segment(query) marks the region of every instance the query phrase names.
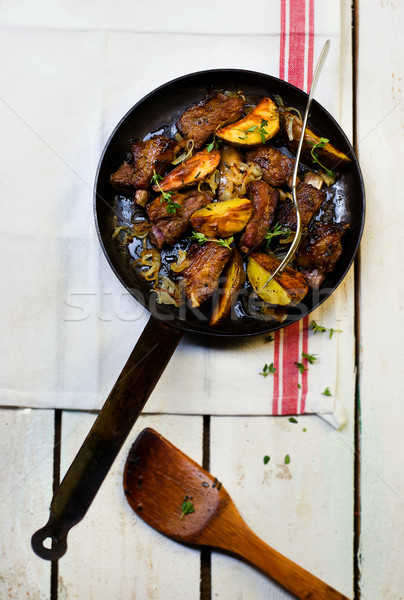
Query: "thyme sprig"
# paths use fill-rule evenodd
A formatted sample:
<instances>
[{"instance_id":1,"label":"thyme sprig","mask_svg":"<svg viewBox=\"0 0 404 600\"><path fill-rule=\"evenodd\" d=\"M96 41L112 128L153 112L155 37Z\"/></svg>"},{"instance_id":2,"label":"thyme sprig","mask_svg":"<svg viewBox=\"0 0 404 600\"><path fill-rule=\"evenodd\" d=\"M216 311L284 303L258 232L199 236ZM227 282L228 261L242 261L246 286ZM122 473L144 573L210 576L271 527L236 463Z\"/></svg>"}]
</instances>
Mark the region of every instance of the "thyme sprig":
<instances>
[{"instance_id":1,"label":"thyme sprig","mask_svg":"<svg viewBox=\"0 0 404 600\"><path fill-rule=\"evenodd\" d=\"M166 211L171 214L176 214L177 209L181 208L180 204L179 204L172 199L172 195L175 195L175 192L167 192L162 189L160 185L160 181L164 178L162 176L158 175L154 168L153 175L151 179L151 183L156 185L161 193L161 200L167 202Z\"/></svg>"},{"instance_id":2,"label":"thyme sprig","mask_svg":"<svg viewBox=\"0 0 404 600\"><path fill-rule=\"evenodd\" d=\"M200 246L208 242L216 242L219 246L224 247L231 249L230 245L235 239L232 237L226 239L218 238L210 238L206 237L204 233L193 231L190 237L191 240L197 242Z\"/></svg>"}]
</instances>

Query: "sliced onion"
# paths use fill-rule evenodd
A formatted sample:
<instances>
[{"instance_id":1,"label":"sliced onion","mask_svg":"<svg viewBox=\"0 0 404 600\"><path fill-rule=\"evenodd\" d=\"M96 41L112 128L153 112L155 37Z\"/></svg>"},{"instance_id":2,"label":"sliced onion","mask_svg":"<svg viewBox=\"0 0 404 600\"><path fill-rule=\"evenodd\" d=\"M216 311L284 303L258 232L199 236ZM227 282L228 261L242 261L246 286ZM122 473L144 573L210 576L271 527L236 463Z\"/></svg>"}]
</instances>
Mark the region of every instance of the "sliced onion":
<instances>
[{"instance_id":1,"label":"sliced onion","mask_svg":"<svg viewBox=\"0 0 404 600\"><path fill-rule=\"evenodd\" d=\"M293 122L294 118L289 119L287 125L286 130L287 136L290 141L293 141L294 138L293 133Z\"/></svg>"},{"instance_id":2,"label":"sliced onion","mask_svg":"<svg viewBox=\"0 0 404 600\"><path fill-rule=\"evenodd\" d=\"M293 203L293 198L291 193L290 192L286 192L280 189L279 190L279 196L281 201L291 200Z\"/></svg>"},{"instance_id":3,"label":"sliced onion","mask_svg":"<svg viewBox=\"0 0 404 600\"><path fill-rule=\"evenodd\" d=\"M159 285L154 285L151 291L157 293L157 302L160 304L169 304L177 306L180 306L182 299L181 291L179 285L175 284L172 280L165 276L160 276L158 279Z\"/></svg>"},{"instance_id":4,"label":"sliced onion","mask_svg":"<svg viewBox=\"0 0 404 600\"><path fill-rule=\"evenodd\" d=\"M121 231L125 231L125 233L129 233L131 229L130 227L126 226L119 226L115 228L113 233L112 235L112 239L115 239Z\"/></svg>"},{"instance_id":5,"label":"sliced onion","mask_svg":"<svg viewBox=\"0 0 404 600\"><path fill-rule=\"evenodd\" d=\"M189 158L192 154L194 149L194 140L190 138L187 142L186 146L186 150L184 150L173 162L172 160L172 165L177 165L183 162Z\"/></svg>"},{"instance_id":6,"label":"sliced onion","mask_svg":"<svg viewBox=\"0 0 404 600\"><path fill-rule=\"evenodd\" d=\"M220 182L220 174L219 170L216 169L209 177L205 179L205 181L209 186L214 194Z\"/></svg>"},{"instance_id":7,"label":"sliced onion","mask_svg":"<svg viewBox=\"0 0 404 600\"><path fill-rule=\"evenodd\" d=\"M288 107L284 110L287 110L289 112L293 112L297 114L297 115L300 119L302 122L302 117L300 112L297 108L293 107Z\"/></svg>"},{"instance_id":8,"label":"sliced onion","mask_svg":"<svg viewBox=\"0 0 404 600\"><path fill-rule=\"evenodd\" d=\"M140 263L141 267L150 267L146 270L139 273L146 281L157 281L159 273L161 266L161 256L159 252L154 248L150 248L142 251L140 255L140 258L134 261L133 265Z\"/></svg>"},{"instance_id":9,"label":"sliced onion","mask_svg":"<svg viewBox=\"0 0 404 600\"><path fill-rule=\"evenodd\" d=\"M186 251L180 249L179 252L179 256L178 260L170 265L171 270L176 273L180 273L181 272L190 265L191 261L190 260L186 258L187 254Z\"/></svg>"},{"instance_id":10,"label":"sliced onion","mask_svg":"<svg viewBox=\"0 0 404 600\"><path fill-rule=\"evenodd\" d=\"M336 176L335 174L331 175L328 173L322 170L319 170L318 173L321 178L322 178L326 186L328 187L334 184L336 180Z\"/></svg>"}]
</instances>

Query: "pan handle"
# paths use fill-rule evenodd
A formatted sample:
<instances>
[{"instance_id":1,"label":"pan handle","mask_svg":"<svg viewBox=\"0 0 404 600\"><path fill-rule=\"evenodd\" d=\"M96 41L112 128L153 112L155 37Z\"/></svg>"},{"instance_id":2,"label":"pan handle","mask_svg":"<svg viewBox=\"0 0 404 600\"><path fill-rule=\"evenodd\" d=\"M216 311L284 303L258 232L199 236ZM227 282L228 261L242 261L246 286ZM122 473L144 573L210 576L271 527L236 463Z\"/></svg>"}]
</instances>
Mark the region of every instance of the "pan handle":
<instances>
[{"instance_id":1,"label":"pan handle","mask_svg":"<svg viewBox=\"0 0 404 600\"><path fill-rule=\"evenodd\" d=\"M66 540L69 529L82 520L121 448L176 348L183 334L176 329L150 317L146 326L104 405L73 462L55 493L50 506L50 516L46 525L33 534L31 542L34 552L42 558L49 560L57 560L66 552L67 544Z\"/></svg>"}]
</instances>

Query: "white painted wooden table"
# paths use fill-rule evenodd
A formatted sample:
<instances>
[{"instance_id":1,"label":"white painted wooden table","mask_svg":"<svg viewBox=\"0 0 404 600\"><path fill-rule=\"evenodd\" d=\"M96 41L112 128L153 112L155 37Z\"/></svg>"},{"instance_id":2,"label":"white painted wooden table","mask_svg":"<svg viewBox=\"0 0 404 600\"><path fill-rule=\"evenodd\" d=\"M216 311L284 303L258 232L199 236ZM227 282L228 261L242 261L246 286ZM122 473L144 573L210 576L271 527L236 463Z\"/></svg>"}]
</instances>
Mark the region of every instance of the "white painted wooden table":
<instances>
[{"instance_id":1,"label":"white painted wooden table","mask_svg":"<svg viewBox=\"0 0 404 600\"><path fill-rule=\"evenodd\" d=\"M84 599L192 600L214 598L229 600L288 599L292 596L245 563L213 551L212 555L171 542L150 529L132 513L126 502L121 483L124 461L136 434L147 425L155 428L200 463L203 458L203 436L209 428L210 469L226 486L248 524L271 545L349 597L367 600L397 600L404 598L403 547L404 506L402 369L404 329L403 307L404 285L400 272L404 249L401 162L404 126L403 91L404 63L404 3L394 0L368 3L356 1L353 12L354 48L351 47L351 8L347 2L343 9L344 89L350 88L352 59L354 67L353 126L349 101L343 125L348 134L352 130L366 185L367 215L365 232L356 266L356 279L352 271L343 283L348 302L356 292L358 383L357 407L354 411L354 382L342 367L338 375L338 387L350 407L347 426L338 432L315 416L300 417L296 425L281 417L224 417L165 415L145 415L140 418L84 520L69 534L69 550L56 566L35 557L29 545L32 533L46 522L53 487L69 465L95 417L84 412L6 408L0 409L0 519L1 527L0 598L57 600ZM292 456L290 466L282 464L285 454ZM272 455L269 465L263 465L263 455ZM67 10L66 21L75 17Z\"/></svg>"}]
</instances>

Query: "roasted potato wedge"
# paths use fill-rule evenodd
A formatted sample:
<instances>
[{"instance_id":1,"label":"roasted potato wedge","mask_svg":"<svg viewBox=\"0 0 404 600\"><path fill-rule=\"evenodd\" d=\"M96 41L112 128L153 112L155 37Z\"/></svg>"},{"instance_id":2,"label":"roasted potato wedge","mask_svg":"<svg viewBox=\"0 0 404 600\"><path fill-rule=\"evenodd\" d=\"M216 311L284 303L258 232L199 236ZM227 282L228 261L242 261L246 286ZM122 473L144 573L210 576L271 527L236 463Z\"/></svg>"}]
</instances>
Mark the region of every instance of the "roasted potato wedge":
<instances>
[{"instance_id":1,"label":"roasted potato wedge","mask_svg":"<svg viewBox=\"0 0 404 600\"><path fill-rule=\"evenodd\" d=\"M218 137L234 145L241 146L252 146L261 145L274 136L279 130L279 112L275 103L269 97L264 97L252 111L242 119L232 124L218 130L216 133Z\"/></svg>"},{"instance_id":2,"label":"roasted potato wedge","mask_svg":"<svg viewBox=\"0 0 404 600\"><path fill-rule=\"evenodd\" d=\"M204 149L177 166L160 181L158 185L154 185L152 189L157 192L162 191L172 191L195 185L213 172L219 164L221 156L219 150L213 150L210 152Z\"/></svg>"},{"instance_id":3,"label":"roasted potato wedge","mask_svg":"<svg viewBox=\"0 0 404 600\"><path fill-rule=\"evenodd\" d=\"M252 253L248 261L247 268L247 274L249 281L257 295L266 302L273 305L290 306L298 304L304 297L307 293L309 288L305 277L300 273L289 267L287 267L264 287L266 283L279 264L279 260L274 256L262 252Z\"/></svg>"},{"instance_id":4,"label":"roasted potato wedge","mask_svg":"<svg viewBox=\"0 0 404 600\"><path fill-rule=\"evenodd\" d=\"M251 217L253 209L252 204L247 198L233 198L233 199L221 202L213 202L200 209L193 213L190 220L194 229L202 233L207 237L229 237L239 232L244 228Z\"/></svg>"},{"instance_id":5,"label":"roasted potato wedge","mask_svg":"<svg viewBox=\"0 0 404 600\"><path fill-rule=\"evenodd\" d=\"M237 292L243 285L246 279L242 258L240 253L235 249L233 254L226 266L222 276L225 278L224 284L220 291L219 301L215 306L213 310L209 324L211 326L215 326L226 320L229 316L233 305L237 298Z\"/></svg>"},{"instance_id":6,"label":"roasted potato wedge","mask_svg":"<svg viewBox=\"0 0 404 600\"><path fill-rule=\"evenodd\" d=\"M324 143L325 139L317 135L307 127L305 133L301 156L303 161L310 164L314 164L318 167L322 167L328 170L341 171L351 163L351 159L346 155L333 146L330 142ZM297 151L302 129L302 121L297 115L286 110L283 115L283 121L287 137L289 147L293 152ZM319 156L315 162L312 152Z\"/></svg>"}]
</instances>

